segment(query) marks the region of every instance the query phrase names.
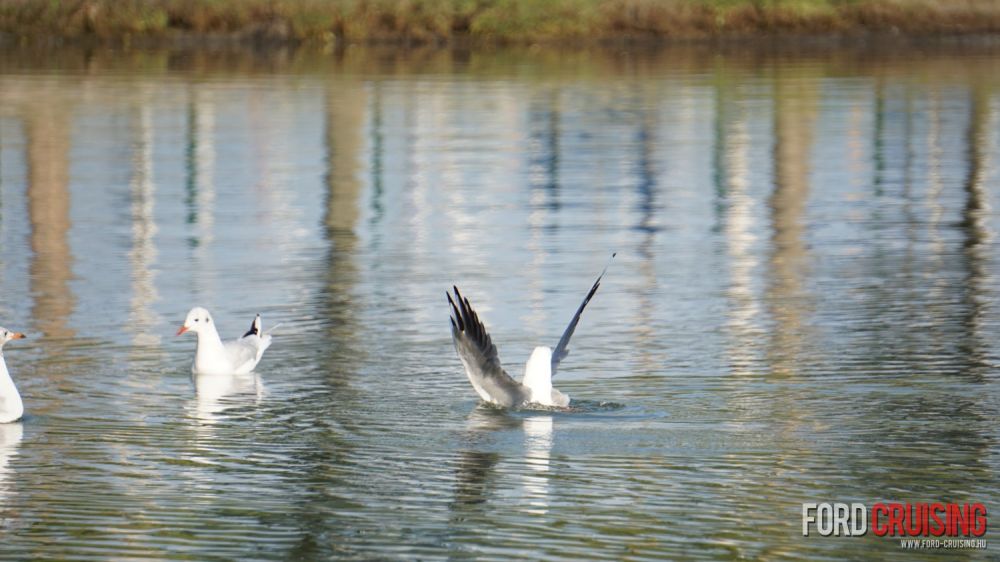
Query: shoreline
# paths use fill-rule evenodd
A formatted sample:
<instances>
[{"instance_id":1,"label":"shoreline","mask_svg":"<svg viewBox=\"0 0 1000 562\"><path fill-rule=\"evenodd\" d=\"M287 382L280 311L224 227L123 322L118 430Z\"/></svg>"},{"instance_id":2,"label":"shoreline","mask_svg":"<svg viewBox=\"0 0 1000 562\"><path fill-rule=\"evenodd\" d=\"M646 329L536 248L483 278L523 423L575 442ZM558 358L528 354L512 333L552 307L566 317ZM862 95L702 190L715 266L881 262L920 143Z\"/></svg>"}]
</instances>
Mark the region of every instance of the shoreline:
<instances>
[{"instance_id":1,"label":"shoreline","mask_svg":"<svg viewBox=\"0 0 1000 562\"><path fill-rule=\"evenodd\" d=\"M421 45L401 48L393 45L341 45L320 47L306 44L250 44L226 41L209 43L198 41L181 44L116 46L105 43L83 46L79 43L39 46L12 46L0 50L0 74L36 73L55 70L87 76L109 73L124 75L247 75L251 74L326 75L333 77L389 76L403 74L445 74L460 72L482 78L495 77L551 81L587 79L598 69L602 73L628 78L650 73L683 75L700 73L704 68L726 67L729 72L765 73L776 64L803 66L834 76L865 69L873 75L894 75L900 67L917 64L924 69L920 75L930 80L943 80L962 71L954 65L957 58L977 67L975 82L995 83L1000 75L995 72L995 62L1000 56L1000 36L919 39L881 36L858 41L840 38L806 39L733 40L712 42L681 42L651 45L518 45L496 46Z\"/></svg>"},{"instance_id":2,"label":"shoreline","mask_svg":"<svg viewBox=\"0 0 1000 562\"><path fill-rule=\"evenodd\" d=\"M186 46L235 44L445 46L471 47L546 44L579 45L660 45L694 43L902 41L1000 37L1000 3L983 0L961 0L935 3L928 0L697 0L684 1L622 0L501 0L495 2L352 0L333 4L317 0L293 0L275 4L262 0L209 1L205 0L14 0L0 4L0 43L34 45Z\"/></svg>"}]
</instances>

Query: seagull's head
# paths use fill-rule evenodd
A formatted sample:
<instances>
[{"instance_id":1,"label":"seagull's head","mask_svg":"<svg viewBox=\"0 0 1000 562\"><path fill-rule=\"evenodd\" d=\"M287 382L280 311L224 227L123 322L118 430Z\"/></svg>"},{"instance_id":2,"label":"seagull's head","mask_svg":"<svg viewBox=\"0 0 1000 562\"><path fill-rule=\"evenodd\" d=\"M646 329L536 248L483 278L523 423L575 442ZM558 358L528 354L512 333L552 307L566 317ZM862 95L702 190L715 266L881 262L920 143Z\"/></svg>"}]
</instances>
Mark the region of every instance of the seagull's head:
<instances>
[{"instance_id":1,"label":"seagull's head","mask_svg":"<svg viewBox=\"0 0 1000 562\"><path fill-rule=\"evenodd\" d=\"M1 327L0 328L0 348L9 341L16 339L22 339L26 338L25 334L18 332L14 332Z\"/></svg>"},{"instance_id":2,"label":"seagull's head","mask_svg":"<svg viewBox=\"0 0 1000 562\"><path fill-rule=\"evenodd\" d=\"M178 330L176 334L177 336L189 331L197 333L204 329L209 328L212 324L212 318L209 312L205 309L201 307L195 307L190 310L187 315L183 325Z\"/></svg>"}]
</instances>

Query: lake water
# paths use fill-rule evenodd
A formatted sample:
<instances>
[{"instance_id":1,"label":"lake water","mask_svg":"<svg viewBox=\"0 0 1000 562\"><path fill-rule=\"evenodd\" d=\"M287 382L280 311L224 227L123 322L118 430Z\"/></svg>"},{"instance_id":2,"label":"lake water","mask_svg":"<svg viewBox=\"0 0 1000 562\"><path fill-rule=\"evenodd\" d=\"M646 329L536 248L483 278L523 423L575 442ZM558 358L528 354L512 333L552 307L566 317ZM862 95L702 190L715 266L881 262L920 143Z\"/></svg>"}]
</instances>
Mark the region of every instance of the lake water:
<instances>
[{"instance_id":1,"label":"lake water","mask_svg":"<svg viewBox=\"0 0 1000 562\"><path fill-rule=\"evenodd\" d=\"M5 357L27 405L24 422L0 427L0 558L256 560L303 559L757 559L915 556L888 537L830 538L801 536L802 502L981 502L1000 510L1000 259L997 248L1000 165L1000 48L987 46L759 49L737 46L653 50L237 50L144 51L7 49L0 56L0 323L30 335L5 347ZM534 345L553 345L611 252L619 254L586 312L555 382L581 406L570 412L499 411L480 406L451 345L445 290L457 283L488 324L508 371L517 376ZM193 305L209 307L226 337L239 336L259 311L266 326L283 323L253 377L191 380L194 337L173 335Z\"/></svg>"}]
</instances>

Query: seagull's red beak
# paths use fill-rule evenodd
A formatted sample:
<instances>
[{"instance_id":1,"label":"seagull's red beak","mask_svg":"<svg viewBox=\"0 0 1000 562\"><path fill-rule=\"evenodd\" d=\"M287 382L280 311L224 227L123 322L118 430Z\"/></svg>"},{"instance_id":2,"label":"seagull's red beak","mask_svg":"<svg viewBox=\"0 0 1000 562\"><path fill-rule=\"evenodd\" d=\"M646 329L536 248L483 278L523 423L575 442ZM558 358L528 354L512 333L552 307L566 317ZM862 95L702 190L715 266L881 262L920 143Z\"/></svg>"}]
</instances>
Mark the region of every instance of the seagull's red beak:
<instances>
[{"instance_id":1,"label":"seagull's red beak","mask_svg":"<svg viewBox=\"0 0 1000 562\"><path fill-rule=\"evenodd\" d=\"M176 336L179 336L188 331L188 328L185 326L181 326L176 333Z\"/></svg>"},{"instance_id":2,"label":"seagull's red beak","mask_svg":"<svg viewBox=\"0 0 1000 562\"><path fill-rule=\"evenodd\" d=\"M27 336L23 333L17 332L18 333L14 333L12 336L13 339L25 339L26 337Z\"/></svg>"}]
</instances>

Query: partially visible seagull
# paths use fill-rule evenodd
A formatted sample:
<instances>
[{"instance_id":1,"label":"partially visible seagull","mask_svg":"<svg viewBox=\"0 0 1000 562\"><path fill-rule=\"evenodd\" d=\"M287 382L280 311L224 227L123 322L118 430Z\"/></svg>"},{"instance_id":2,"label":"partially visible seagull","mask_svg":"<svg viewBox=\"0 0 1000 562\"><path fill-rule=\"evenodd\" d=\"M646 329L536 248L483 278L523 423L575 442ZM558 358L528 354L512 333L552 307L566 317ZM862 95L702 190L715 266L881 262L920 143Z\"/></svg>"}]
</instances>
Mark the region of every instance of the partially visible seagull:
<instances>
[{"instance_id":1,"label":"partially visible seagull","mask_svg":"<svg viewBox=\"0 0 1000 562\"><path fill-rule=\"evenodd\" d=\"M4 328L0 328L0 423L8 423L17 421L23 416L24 410L22 399L11 377L6 365L3 354L3 346L8 342L14 339L22 339L26 337L23 333L10 331Z\"/></svg>"},{"instance_id":2,"label":"partially visible seagull","mask_svg":"<svg viewBox=\"0 0 1000 562\"><path fill-rule=\"evenodd\" d=\"M261 316L257 314L247 332L238 339L225 342L221 341L211 315L205 308L195 307L189 311L183 325L177 332L178 336L186 332L194 332L198 336L195 359L191 371L197 375L240 375L250 373L257 365L266 349L270 346L272 338L269 332L261 332Z\"/></svg>"},{"instance_id":3,"label":"partially visible seagull","mask_svg":"<svg viewBox=\"0 0 1000 562\"><path fill-rule=\"evenodd\" d=\"M522 380L518 382L502 368L496 348L489 334L468 300L460 294L457 286L453 286L454 295L447 293L450 306L453 343L473 387L483 401L499 406L513 408L534 404L544 406L568 407L571 401L569 396L552 387L551 379L560 363L569 353L567 346L579 322L581 314L596 292L606 271L606 266L582 302L554 349L544 346L535 347L527 362Z\"/></svg>"}]
</instances>

